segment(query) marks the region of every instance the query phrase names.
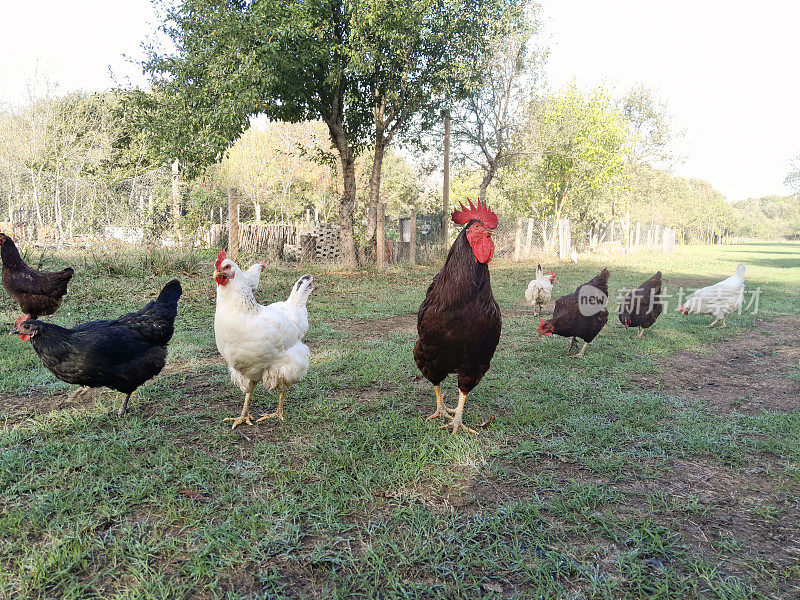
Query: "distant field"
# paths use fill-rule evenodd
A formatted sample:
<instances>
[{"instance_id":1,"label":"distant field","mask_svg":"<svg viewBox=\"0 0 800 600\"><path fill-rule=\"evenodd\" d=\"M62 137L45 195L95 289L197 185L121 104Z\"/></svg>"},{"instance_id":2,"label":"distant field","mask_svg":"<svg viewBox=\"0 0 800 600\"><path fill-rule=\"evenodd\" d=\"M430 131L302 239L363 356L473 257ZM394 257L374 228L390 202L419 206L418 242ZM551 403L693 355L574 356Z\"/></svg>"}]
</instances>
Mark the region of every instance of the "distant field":
<instances>
[{"instance_id":1,"label":"distant field","mask_svg":"<svg viewBox=\"0 0 800 600\"><path fill-rule=\"evenodd\" d=\"M231 383L214 344L212 255L167 263L151 260L146 272L131 257L48 257L47 265L73 264L77 269L66 301L52 320L64 325L138 309L175 275L185 289L166 370L132 397L128 416L114 415L121 394L104 390L77 403L65 402L70 389L42 367L29 344L4 334L0 341L0 598L292 598L465 598L721 598L798 598L800 587L800 244L755 243L724 247L681 247L671 256L643 255L543 262L557 274L554 296L569 292L608 265L612 290L634 286L662 269L667 293L712 283L730 275L739 261L747 262L747 289L760 288L759 312L731 316L726 329L705 329L711 318L679 315L674 302L642 340L621 326L614 315L581 361L568 358L566 338L541 338L523 294L537 263L492 262L492 284L503 313L503 335L490 371L466 402L465 424L474 428L494 417L477 435L451 435L424 420L436 405L432 387L421 378L410 353L416 338L416 310L438 266L348 273L320 266L310 267L318 286L310 301L312 365L307 378L286 395L286 420L230 430L221 420L240 413L243 396ZM257 298L264 303L284 299L301 270L288 266L265 270ZM256 389L252 414L274 410L276 397ZM0 292L0 323L12 323L20 311ZM444 385L446 401L453 403L457 391L452 377Z\"/></svg>"}]
</instances>

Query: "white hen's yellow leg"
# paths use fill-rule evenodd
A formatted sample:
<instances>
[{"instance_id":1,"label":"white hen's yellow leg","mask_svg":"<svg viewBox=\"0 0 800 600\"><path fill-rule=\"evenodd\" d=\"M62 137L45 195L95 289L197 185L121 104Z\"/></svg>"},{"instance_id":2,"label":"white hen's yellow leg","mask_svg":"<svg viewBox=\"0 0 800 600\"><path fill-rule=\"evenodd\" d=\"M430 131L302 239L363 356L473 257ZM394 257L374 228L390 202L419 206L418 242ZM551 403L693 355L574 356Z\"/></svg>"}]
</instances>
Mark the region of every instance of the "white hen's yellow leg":
<instances>
[{"instance_id":1,"label":"white hen's yellow leg","mask_svg":"<svg viewBox=\"0 0 800 600\"><path fill-rule=\"evenodd\" d=\"M441 416L447 417L451 414L455 412L455 410L449 408L444 404L443 397L441 391L440 385L436 385L434 388L436 395L437 407L436 411L427 417L427 420L431 420Z\"/></svg>"},{"instance_id":2,"label":"white hen's yellow leg","mask_svg":"<svg viewBox=\"0 0 800 600\"><path fill-rule=\"evenodd\" d=\"M710 328L713 327L718 321L719 323L719 319L717 319L710 324L705 327Z\"/></svg>"},{"instance_id":3,"label":"white hen's yellow leg","mask_svg":"<svg viewBox=\"0 0 800 600\"><path fill-rule=\"evenodd\" d=\"M459 391L459 401L455 413L450 422L440 427L441 428L452 428L452 433L454 434L461 429L463 429L471 433L476 434L478 432L465 426L462 422L464 407L467 395L460 390Z\"/></svg>"},{"instance_id":4,"label":"white hen's yellow leg","mask_svg":"<svg viewBox=\"0 0 800 600\"><path fill-rule=\"evenodd\" d=\"M234 429L243 422L249 425L252 425L252 417L249 412L249 408L251 396L251 392L247 392L245 396L245 400L241 415L240 417L234 418L225 418L222 422L233 421L232 429Z\"/></svg>"},{"instance_id":5,"label":"white hen's yellow leg","mask_svg":"<svg viewBox=\"0 0 800 600\"><path fill-rule=\"evenodd\" d=\"M726 320L725 322L725 317L723 317L722 322L722 323L721 327L723 328L727 327Z\"/></svg>"},{"instance_id":6,"label":"white hen's yellow leg","mask_svg":"<svg viewBox=\"0 0 800 600\"><path fill-rule=\"evenodd\" d=\"M571 357L576 358L583 358L584 356L585 351L589 345L588 342L585 342L581 350L576 354Z\"/></svg>"},{"instance_id":7,"label":"white hen's yellow leg","mask_svg":"<svg viewBox=\"0 0 800 600\"><path fill-rule=\"evenodd\" d=\"M283 413L283 402L285 391L280 391L278 399L278 404L276 412L264 414L256 421L259 422L271 418L277 418L282 421L284 420Z\"/></svg>"}]
</instances>

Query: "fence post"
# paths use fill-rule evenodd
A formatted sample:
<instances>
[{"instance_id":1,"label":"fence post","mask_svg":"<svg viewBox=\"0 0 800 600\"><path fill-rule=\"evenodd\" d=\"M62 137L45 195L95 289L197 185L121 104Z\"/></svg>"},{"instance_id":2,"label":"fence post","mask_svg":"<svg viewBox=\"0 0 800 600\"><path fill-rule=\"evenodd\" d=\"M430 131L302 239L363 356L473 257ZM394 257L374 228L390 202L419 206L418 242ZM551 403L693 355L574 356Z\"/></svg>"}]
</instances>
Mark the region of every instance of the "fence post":
<instances>
[{"instance_id":1,"label":"fence post","mask_svg":"<svg viewBox=\"0 0 800 600\"><path fill-rule=\"evenodd\" d=\"M239 216L238 195L236 189L230 186L227 191L228 199L228 218L229 224L228 231L229 235L228 246L228 254L231 260L236 260L239 247L239 229L238 214Z\"/></svg>"},{"instance_id":2,"label":"fence post","mask_svg":"<svg viewBox=\"0 0 800 600\"><path fill-rule=\"evenodd\" d=\"M172 206L173 228L173 235L176 246L181 241L182 243L179 224L181 213L181 204L179 180L179 174L180 164L177 157L172 164Z\"/></svg>"},{"instance_id":3,"label":"fence post","mask_svg":"<svg viewBox=\"0 0 800 600\"><path fill-rule=\"evenodd\" d=\"M530 258L532 242L533 234L533 229L534 221L532 218L528 218L527 234L525 254L525 258Z\"/></svg>"},{"instance_id":4,"label":"fence post","mask_svg":"<svg viewBox=\"0 0 800 600\"><path fill-rule=\"evenodd\" d=\"M514 261L519 261L521 257L522 235L522 217L517 217L516 221L515 244L514 257Z\"/></svg>"},{"instance_id":5,"label":"fence post","mask_svg":"<svg viewBox=\"0 0 800 600\"><path fill-rule=\"evenodd\" d=\"M410 237L409 260L411 265L416 265L416 228L417 214L415 209L412 209L411 213L410 222Z\"/></svg>"},{"instance_id":6,"label":"fence post","mask_svg":"<svg viewBox=\"0 0 800 600\"><path fill-rule=\"evenodd\" d=\"M382 201L378 201L377 206L376 241L377 267L380 271L385 269L385 254L384 209L384 204Z\"/></svg>"}]
</instances>

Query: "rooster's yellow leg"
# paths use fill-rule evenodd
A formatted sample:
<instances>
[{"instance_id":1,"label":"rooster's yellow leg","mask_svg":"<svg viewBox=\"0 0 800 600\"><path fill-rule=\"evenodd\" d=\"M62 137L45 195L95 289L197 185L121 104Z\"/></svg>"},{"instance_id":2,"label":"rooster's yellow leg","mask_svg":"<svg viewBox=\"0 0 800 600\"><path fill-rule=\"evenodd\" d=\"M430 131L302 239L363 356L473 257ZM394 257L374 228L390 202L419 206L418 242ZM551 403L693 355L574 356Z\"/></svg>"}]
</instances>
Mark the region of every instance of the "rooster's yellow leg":
<instances>
[{"instance_id":1,"label":"rooster's yellow leg","mask_svg":"<svg viewBox=\"0 0 800 600\"><path fill-rule=\"evenodd\" d=\"M222 422L233 421L232 429L234 429L243 422L249 425L252 425L252 417L249 413L249 409L251 394L249 391L245 396L245 400L241 415L240 417L234 418L225 418Z\"/></svg>"},{"instance_id":2,"label":"rooster's yellow leg","mask_svg":"<svg viewBox=\"0 0 800 600\"><path fill-rule=\"evenodd\" d=\"M585 351L588 346L588 342L584 342L584 344L582 348L577 354L571 356L574 358L583 358L584 356Z\"/></svg>"},{"instance_id":3,"label":"rooster's yellow leg","mask_svg":"<svg viewBox=\"0 0 800 600\"><path fill-rule=\"evenodd\" d=\"M639 330L637 337L639 337L640 338L644 336L644 328L640 327Z\"/></svg>"},{"instance_id":4,"label":"rooster's yellow leg","mask_svg":"<svg viewBox=\"0 0 800 600\"><path fill-rule=\"evenodd\" d=\"M462 420L465 402L467 395L460 390L459 391L459 401L455 413L450 422L444 425L440 426L440 428L452 428L452 433L454 434L461 429L463 429L474 434L478 432L463 425Z\"/></svg>"},{"instance_id":5,"label":"rooster's yellow leg","mask_svg":"<svg viewBox=\"0 0 800 600\"><path fill-rule=\"evenodd\" d=\"M282 421L284 419L283 414L283 400L285 391L279 392L278 404L276 412L264 414L256 421L259 422L271 418L277 418Z\"/></svg>"},{"instance_id":6,"label":"rooster's yellow leg","mask_svg":"<svg viewBox=\"0 0 800 600\"><path fill-rule=\"evenodd\" d=\"M437 404L437 408L435 412L427 417L427 420L431 420L436 418L440 416L449 417L449 414L455 413L455 410L449 408L444 404L443 397L441 392L440 385L436 385L434 388L436 394Z\"/></svg>"},{"instance_id":7,"label":"rooster's yellow leg","mask_svg":"<svg viewBox=\"0 0 800 600\"><path fill-rule=\"evenodd\" d=\"M719 323L719 319L717 319L710 324L706 326L708 328L712 328L718 321Z\"/></svg>"}]
</instances>

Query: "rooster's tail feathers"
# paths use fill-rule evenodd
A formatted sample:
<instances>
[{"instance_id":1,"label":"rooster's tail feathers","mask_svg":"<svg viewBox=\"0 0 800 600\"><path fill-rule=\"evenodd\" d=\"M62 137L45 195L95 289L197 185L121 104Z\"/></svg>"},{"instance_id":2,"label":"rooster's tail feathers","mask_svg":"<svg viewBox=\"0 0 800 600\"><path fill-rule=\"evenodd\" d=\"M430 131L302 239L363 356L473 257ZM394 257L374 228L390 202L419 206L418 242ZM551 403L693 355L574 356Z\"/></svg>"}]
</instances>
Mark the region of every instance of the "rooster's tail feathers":
<instances>
[{"instance_id":1,"label":"rooster's tail feathers","mask_svg":"<svg viewBox=\"0 0 800 600\"><path fill-rule=\"evenodd\" d=\"M744 279L745 275L746 267L745 263L741 262L737 264L737 267L735 273L738 278Z\"/></svg>"},{"instance_id":2,"label":"rooster's tail feathers","mask_svg":"<svg viewBox=\"0 0 800 600\"><path fill-rule=\"evenodd\" d=\"M542 268L540 264L537 264L536 277L538 279L539 279L543 276L543 272Z\"/></svg>"},{"instance_id":3,"label":"rooster's tail feathers","mask_svg":"<svg viewBox=\"0 0 800 600\"><path fill-rule=\"evenodd\" d=\"M165 285L161 292L156 300L156 303L165 304L177 304L178 301L182 293L182 288L179 281L177 279L173 279Z\"/></svg>"}]
</instances>

